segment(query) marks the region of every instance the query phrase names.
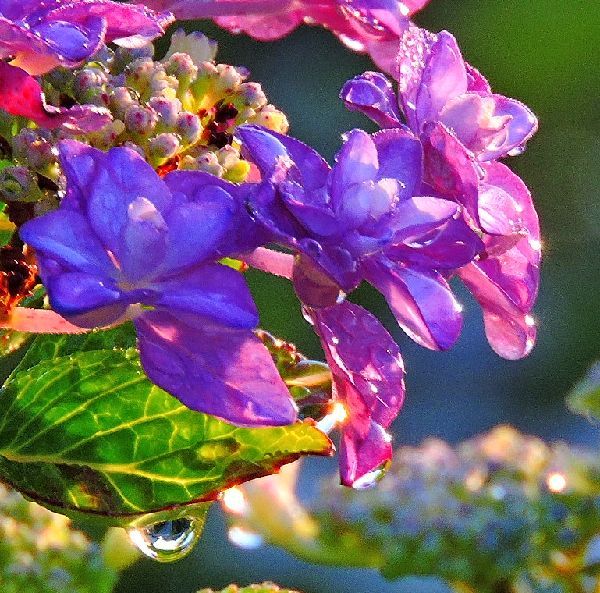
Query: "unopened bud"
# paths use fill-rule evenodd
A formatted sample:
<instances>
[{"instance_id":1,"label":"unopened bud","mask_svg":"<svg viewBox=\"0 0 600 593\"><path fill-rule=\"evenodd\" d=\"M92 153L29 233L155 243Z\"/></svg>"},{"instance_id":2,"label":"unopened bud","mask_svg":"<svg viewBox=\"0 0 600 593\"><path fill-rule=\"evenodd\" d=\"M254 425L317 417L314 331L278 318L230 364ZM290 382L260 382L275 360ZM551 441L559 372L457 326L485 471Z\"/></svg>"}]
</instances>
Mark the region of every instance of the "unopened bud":
<instances>
[{"instance_id":1,"label":"unopened bud","mask_svg":"<svg viewBox=\"0 0 600 593\"><path fill-rule=\"evenodd\" d=\"M191 82L197 77L198 69L191 57L185 53L174 53L165 61L165 69L166 73L173 76L179 80L180 85L187 88Z\"/></svg>"},{"instance_id":2,"label":"unopened bud","mask_svg":"<svg viewBox=\"0 0 600 593\"><path fill-rule=\"evenodd\" d=\"M261 85L259 83L247 82L241 84L238 91L245 104L250 107L256 109L267 105L268 101L266 96L262 89Z\"/></svg>"},{"instance_id":3,"label":"unopened bud","mask_svg":"<svg viewBox=\"0 0 600 593\"><path fill-rule=\"evenodd\" d=\"M177 115L176 130L181 138L183 143L188 145L196 143L199 139L203 129L201 123L200 118L195 114L187 112L182 112Z\"/></svg>"},{"instance_id":4,"label":"unopened bud","mask_svg":"<svg viewBox=\"0 0 600 593\"><path fill-rule=\"evenodd\" d=\"M125 125L127 130L134 135L149 137L153 131L158 121L158 115L151 107L143 107L139 105L134 105L127 110L125 116Z\"/></svg>"},{"instance_id":5,"label":"unopened bud","mask_svg":"<svg viewBox=\"0 0 600 593\"><path fill-rule=\"evenodd\" d=\"M133 105L138 103L136 101L132 96L129 90L125 87L114 87L109 96L109 106L114 116L123 120L126 112Z\"/></svg>"},{"instance_id":6,"label":"unopened bud","mask_svg":"<svg viewBox=\"0 0 600 593\"><path fill-rule=\"evenodd\" d=\"M164 97L153 97L148 101L148 106L152 108L158 114L159 120L159 125L162 127L171 129L177 125L178 120L182 107L181 102L177 99L171 99Z\"/></svg>"},{"instance_id":7,"label":"unopened bud","mask_svg":"<svg viewBox=\"0 0 600 593\"><path fill-rule=\"evenodd\" d=\"M162 133L152 138L148 142L148 149L149 157L153 165L160 165L170 158L174 157L177 153L180 147L179 140L175 134L171 133Z\"/></svg>"},{"instance_id":8,"label":"unopened bud","mask_svg":"<svg viewBox=\"0 0 600 593\"><path fill-rule=\"evenodd\" d=\"M217 52L217 42L210 39L198 31L187 34L182 29L178 29L171 37L171 45L165 57L165 59L177 53L187 53L197 67L204 62L210 62L214 60Z\"/></svg>"},{"instance_id":9,"label":"unopened bud","mask_svg":"<svg viewBox=\"0 0 600 593\"><path fill-rule=\"evenodd\" d=\"M100 68L84 68L75 75L73 83L73 90L75 98L81 103L89 104L104 105L102 95L104 92L104 86L108 81L105 73Z\"/></svg>"},{"instance_id":10,"label":"unopened bud","mask_svg":"<svg viewBox=\"0 0 600 593\"><path fill-rule=\"evenodd\" d=\"M285 114L277 109L272 105L268 105L258 111L254 117L249 120L249 123L260 125L268 128L273 131L286 134L289 128L289 123Z\"/></svg>"}]
</instances>

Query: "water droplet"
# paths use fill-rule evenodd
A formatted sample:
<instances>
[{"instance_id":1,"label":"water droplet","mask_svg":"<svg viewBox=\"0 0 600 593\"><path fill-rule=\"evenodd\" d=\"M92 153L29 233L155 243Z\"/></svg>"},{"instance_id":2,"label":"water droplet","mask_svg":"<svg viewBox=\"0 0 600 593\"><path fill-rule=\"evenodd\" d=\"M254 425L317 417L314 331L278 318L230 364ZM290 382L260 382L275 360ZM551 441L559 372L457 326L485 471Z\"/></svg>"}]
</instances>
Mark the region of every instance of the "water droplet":
<instances>
[{"instance_id":1,"label":"water droplet","mask_svg":"<svg viewBox=\"0 0 600 593\"><path fill-rule=\"evenodd\" d=\"M352 483L352 488L360 490L372 488L385 476L389 467L389 462L383 462L381 465L360 477Z\"/></svg>"},{"instance_id":2,"label":"water droplet","mask_svg":"<svg viewBox=\"0 0 600 593\"><path fill-rule=\"evenodd\" d=\"M506 153L510 156L518 156L522 154L525 150L525 146L524 145L520 145L515 147Z\"/></svg>"},{"instance_id":3,"label":"water droplet","mask_svg":"<svg viewBox=\"0 0 600 593\"><path fill-rule=\"evenodd\" d=\"M162 563L172 562L182 559L192 550L199 538L201 530L196 528L196 520L188 518L180 518L175 520L159 522L145 527L132 529L128 533L133 544L147 557Z\"/></svg>"},{"instance_id":4,"label":"water droplet","mask_svg":"<svg viewBox=\"0 0 600 593\"><path fill-rule=\"evenodd\" d=\"M244 549L258 549L264 542L263 537L259 534L239 526L232 526L228 532L228 539L235 545Z\"/></svg>"}]
</instances>

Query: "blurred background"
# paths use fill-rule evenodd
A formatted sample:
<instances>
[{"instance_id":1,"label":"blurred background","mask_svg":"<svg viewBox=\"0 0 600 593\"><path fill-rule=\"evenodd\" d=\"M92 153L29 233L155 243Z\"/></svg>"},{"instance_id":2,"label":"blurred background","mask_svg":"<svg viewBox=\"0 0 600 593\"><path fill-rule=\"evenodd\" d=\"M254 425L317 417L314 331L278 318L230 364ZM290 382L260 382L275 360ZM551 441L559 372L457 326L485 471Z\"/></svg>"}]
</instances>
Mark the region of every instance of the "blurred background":
<instances>
[{"instance_id":1,"label":"blurred background","mask_svg":"<svg viewBox=\"0 0 600 593\"><path fill-rule=\"evenodd\" d=\"M570 1L556 0L433 0L414 20L432 31L447 29L457 37L466 59L483 72L495 91L527 103L539 117L540 129L524 154L507 162L531 188L541 220L545 248L541 290L535 313L539 323L538 344L527 359L517 362L502 361L486 344L479 307L459 286L465 308L465 324L461 339L450 352L430 352L413 344L397 327L382 298L370 289L361 288L350 297L377 313L401 345L408 374L406 405L393 428L396 446L419 443L428 436L437 436L454 443L502 423L510 423L526 433L598 448L599 429L567 411L563 397L600 354L600 63L600 4L595 0ZM367 57L350 54L332 35L322 29L303 27L279 43L257 43L244 36L232 36L205 22L185 24L188 30L200 30L219 41L218 61L249 67L252 81L261 82L270 100L287 114L291 124L290 134L312 145L331 161L339 146L341 133L354 127L376 131L366 118L346 111L337 94L345 80L374 67ZM143 560L123 574L117 593L190 593L202 587L269 580L310 593L365 593L442 592L445 587L430 580L387 582L372 571L326 568L305 564L283 552L265 547L250 551L237 549L228 542L223 519L215 504L198 550L187 559L170 567ZM293 342L309 357L323 358L316 339L302 317L288 282L250 272L249 276L266 330ZM303 471L301 492L306 498L314 494L319 477L336 472L336 460L309 460Z\"/></svg>"}]
</instances>

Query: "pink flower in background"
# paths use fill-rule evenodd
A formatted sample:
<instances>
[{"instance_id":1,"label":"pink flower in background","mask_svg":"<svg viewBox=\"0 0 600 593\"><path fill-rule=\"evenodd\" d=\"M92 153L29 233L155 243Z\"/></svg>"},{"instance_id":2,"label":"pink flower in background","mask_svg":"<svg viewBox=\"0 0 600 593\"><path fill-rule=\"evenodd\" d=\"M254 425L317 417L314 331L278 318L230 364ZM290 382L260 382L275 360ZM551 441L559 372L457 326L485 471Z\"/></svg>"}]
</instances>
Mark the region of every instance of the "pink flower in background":
<instances>
[{"instance_id":1,"label":"pink flower in background","mask_svg":"<svg viewBox=\"0 0 600 593\"><path fill-rule=\"evenodd\" d=\"M178 19L192 19L213 18L220 26L237 33L242 32L262 41L278 39L288 34L302 23L320 25L331 30L352 50L369 54L383 70L392 71L397 50L399 37L408 25L410 16L425 6L430 0L219 0L148 0L143 3L157 10L171 10Z\"/></svg>"},{"instance_id":2,"label":"pink flower in background","mask_svg":"<svg viewBox=\"0 0 600 593\"><path fill-rule=\"evenodd\" d=\"M32 74L42 74L57 66L75 67L91 57L103 43L112 42L128 47L140 47L163 33L165 27L174 19L168 14L157 14L145 7L127 5L109 0L72 0L65 2L58 0L0 0L0 58L12 58L13 64Z\"/></svg>"}]
</instances>

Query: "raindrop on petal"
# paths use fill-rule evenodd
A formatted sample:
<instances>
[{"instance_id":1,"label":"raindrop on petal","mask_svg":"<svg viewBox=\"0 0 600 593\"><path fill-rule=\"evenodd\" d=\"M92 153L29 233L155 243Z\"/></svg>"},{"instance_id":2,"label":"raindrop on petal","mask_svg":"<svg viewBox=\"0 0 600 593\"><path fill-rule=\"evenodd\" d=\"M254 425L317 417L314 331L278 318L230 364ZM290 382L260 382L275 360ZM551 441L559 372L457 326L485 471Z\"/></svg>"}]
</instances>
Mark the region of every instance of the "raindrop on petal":
<instances>
[{"instance_id":1,"label":"raindrop on petal","mask_svg":"<svg viewBox=\"0 0 600 593\"><path fill-rule=\"evenodd\" d=\"M522 154L525 150L525 146L524 145L520 145L515 147L506 153L510 156L518 156Z\"/></svg>"},{"instance_id":2,"label":"raindrop on petal","mask_svg":"<svg viewBox=\"0 0 600 593\"><path fill-rule=\"evenodd\" d=\"M201 529L197 529L196 520L188 518L182 518L173 520L160 522L140 528L131 529L127 532L133 544L147 557L162 563L173 562L181 559L191 552L200 537Z\"/></svg>"},{"instance_id":3,"label":"raindrop on petal","mask_svg":"<svg viewBox=\"0 0 600 593\"><path fill-rule=\"evenodd\" d=\"M389 467L389 462L383 462L381 465L360 477L352 483L352 488L360 490L367 489L375 487L380 480L385 476Z\"/></svg>"}]
</instances>

